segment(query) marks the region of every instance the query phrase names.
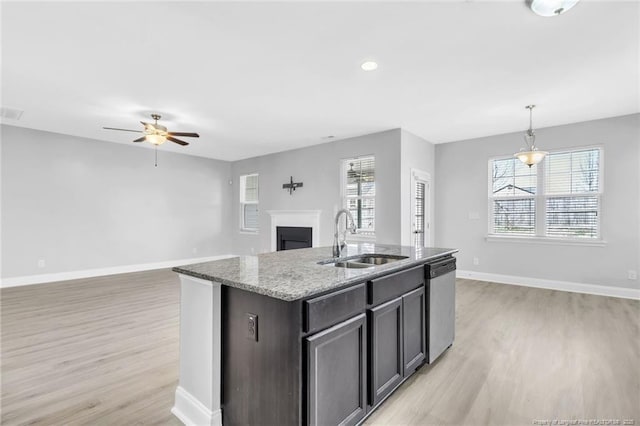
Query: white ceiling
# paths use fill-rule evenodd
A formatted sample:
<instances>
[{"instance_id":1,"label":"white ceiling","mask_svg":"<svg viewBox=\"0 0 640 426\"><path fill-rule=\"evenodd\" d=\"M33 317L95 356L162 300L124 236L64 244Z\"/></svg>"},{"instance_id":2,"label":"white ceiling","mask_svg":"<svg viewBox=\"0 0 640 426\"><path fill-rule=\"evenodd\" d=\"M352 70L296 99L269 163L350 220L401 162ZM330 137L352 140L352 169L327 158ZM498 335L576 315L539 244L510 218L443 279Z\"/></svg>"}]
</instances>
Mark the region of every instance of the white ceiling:
<instances>
[{"instance_id":1,"label":"white ceiling","mask_svg":"<svg viewBox=\"0 0 640 426\"><path fill-rule=\"evenodd\" d=\"M162 113L170 130L200 132L188 148L166 143L162 149L228 161L326 142L323 136L334 135L337 139L401 127L435 143L524 130L528 125L527 104L536 103L533 126L537 128L639 112L639 50L640 6L639 2L584 1L562 16L544 19L532 13L521 0L498 2L290 2L278 3L260 2L196 3L2 2L2 105L25 110L21 121L3 120L8 124L128 144L136 134L102 130L102 126L134 128L152 112ZM359 65L370 58L380 63L377 72L363 72Z\"/></svg>"}]
</instances>

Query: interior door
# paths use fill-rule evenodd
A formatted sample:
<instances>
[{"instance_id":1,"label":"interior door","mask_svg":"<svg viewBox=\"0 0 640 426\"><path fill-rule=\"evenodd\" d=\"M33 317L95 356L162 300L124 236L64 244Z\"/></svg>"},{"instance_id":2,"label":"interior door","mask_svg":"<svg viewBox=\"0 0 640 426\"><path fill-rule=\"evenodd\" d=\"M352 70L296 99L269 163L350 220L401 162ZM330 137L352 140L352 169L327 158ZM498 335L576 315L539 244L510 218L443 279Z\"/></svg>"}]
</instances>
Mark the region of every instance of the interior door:
<instances>
[{"instance_id":1,"label":"interior door","mask_svg":"<svg viewBox=\"0 0 640 426\"><path fill-rule=\"evenodd\" d=\"M430 219L429 214L430 208L429 204L430 196L430 176L428 173L416 170L412 170L411 189L411 241L414 246L419 247L427 247L430 243Z\"/></svg>"}]
</instances>

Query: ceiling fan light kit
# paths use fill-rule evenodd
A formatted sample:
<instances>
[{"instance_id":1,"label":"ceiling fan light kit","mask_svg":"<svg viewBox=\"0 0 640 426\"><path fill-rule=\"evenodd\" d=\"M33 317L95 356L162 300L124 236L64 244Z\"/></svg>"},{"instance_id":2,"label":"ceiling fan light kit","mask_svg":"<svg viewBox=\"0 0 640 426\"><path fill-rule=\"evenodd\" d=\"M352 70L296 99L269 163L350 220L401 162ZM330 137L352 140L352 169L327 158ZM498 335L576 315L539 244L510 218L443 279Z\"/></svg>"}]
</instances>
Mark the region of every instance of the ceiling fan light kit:
<instances>
[{"instance_id":1,"label":"ceiling fan light kit","mask_svg":"<svg viewBox=\"0 0 640 426\"><path fill-rule=\"evenodd\" d=\"M145 135L145 140L155 145L160 145L167 141L166 137L160 134L150 134L146 136Z\"/></svg>"},{"instance_id":2,"label":"ceiling fan light kit","mask_svg":"<svg viewBox=\"0 0 640 426\"><path fill-rule=\"evenodd\" d=\"M573 7L577 4L579 0L526 0L527 3L531 10L538 15L546 17L557 16L564 13Z\"/></svg>"},{"instance_id":3,"label":"ceiling fan light kit","mask_svg":"<svg viewBox=\"0 0 640 426\"><path fill-rule=\"evenodd\" d=\"M158 124L158 120L162 119L160 114L151 114L151 118L156 122L152 123L140 122L144 128L143 130L136 130L106 127L102 128L108 130L126 131L130 132L143 133L143 137L134 140L133 142L141 142L146 141L156 146L160 145L168 140L183 146L189 145L187 144L189 143L176 138L175 136L186 137L199 137L199 133L187 132L169 132L166 126Z\"/></svg>"},{"instance_id":4,"label":"ceiling fan light kit","mask_svg":"<svg viewBox=\"0 0 640 426\"><path fill-rule=\"evenodd\" d=\"M155 113L150 116L156 122L152 123L140 122L144 128L143 130L136 130L116 128L107 127L103 127L103 129L110 130L125 131L139 133L143 133L143 136L132 141L135 143L146 141L155 146L155 165L157 168L157 147L168 140L177 144L184 146L188 145L189 143L176 138L175 136L188 137L199 137L199 134L191 132L169 132L168 128L157 123L161 119L161 115Z\"/></svg>"}]
</instances>

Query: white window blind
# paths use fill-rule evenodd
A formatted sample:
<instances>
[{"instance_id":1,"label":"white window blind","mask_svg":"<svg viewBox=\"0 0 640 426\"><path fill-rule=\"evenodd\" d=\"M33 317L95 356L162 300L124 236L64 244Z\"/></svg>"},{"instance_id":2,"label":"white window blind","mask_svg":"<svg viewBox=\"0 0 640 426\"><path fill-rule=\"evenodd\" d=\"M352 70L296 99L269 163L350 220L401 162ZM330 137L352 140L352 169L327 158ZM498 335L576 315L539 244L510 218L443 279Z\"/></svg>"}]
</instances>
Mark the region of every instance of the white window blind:
<instances>
[{"instance_id":1,"label":"white window blind","mask_svg":"<svg viewBox=\"0 0 640 426\"><path fill-rule=\"evenodd\" d=\"M426 184L422 181L415 181L414 221L414 225L415 243L416 247L425 247L425 194Z\"/></svg>"},{"instance_id":2,"label":"white window blind","mask_svg":"<svg viewBox=\"0 0 640 426\"><path fill-rule=\"evenodd\" d=\"M514 158L493 160L490 165L491 169L490 197L491 205L491 231L495 234L520 235L535 235L536 211L537 175L537 166L528 167L520 161Z\"/></svg>"},{"instance_id":3,"label":"white window blind","mask_svg":"<svg viewBox=\"0 0 640 426\"><path fill-rule=\"evenodd\" d=\"M375 229L375 194L376 190L375 179L375 156L365 157L343 160L342 168L343 172L343 191L344 207L349 210L353 217L358 233L363 234L374 235Z\"/></svg>"},{"instance_id":4,"label":"white window blind","mask_svg":"<svg viewBox=\"0 0 640 426\"><path fill-rule=\"evenodd\" d=\"M600 180L600 150L595 148L586 150L552 153L546 158L545 189L546 200L545 204L546 228L546 236L573 238L599 238Z\"/></svg>"},{"instance_id":5,"label":"white window blind","mask_svg":"<svg viewBox=\"0 0 640 426\"><path fill-rule=\"evenodd\" d=\"M601 191L601 148L585 148L558 152L552 152L538 165L530 168L515 158L494 159L489 161L489 190L490 214L489 233L495 235L512 235L544 237L563 239L593 239L600 238L599 219Z\"/></svg>"},{"instance_id":6,"label":"white window blind","mask_svg":"<svg viewBox=\"0 0 640 426\"><path fill-rule=\"evenodd\" d=\"M241 229L247 231L258 231L258 211L259 189L259 178L258 174L240 175L240 190L241 224Z\"/></svg>"}]
</instances>

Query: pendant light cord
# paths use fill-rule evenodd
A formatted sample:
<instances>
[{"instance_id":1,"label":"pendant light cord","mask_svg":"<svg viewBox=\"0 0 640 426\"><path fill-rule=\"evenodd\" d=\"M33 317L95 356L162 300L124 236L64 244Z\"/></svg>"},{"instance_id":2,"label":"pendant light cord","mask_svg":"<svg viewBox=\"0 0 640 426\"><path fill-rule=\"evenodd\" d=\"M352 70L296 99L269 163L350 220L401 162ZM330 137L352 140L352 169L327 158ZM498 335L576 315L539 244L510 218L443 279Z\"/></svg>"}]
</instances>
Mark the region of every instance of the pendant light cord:
<instances>
[{"instance_id":1,"label":"pendant light cord","mask_svg":"<svg viewBox=\"0 0 640 426\"><path fill-rule=\"evenodd\" d=\"M157 167L157 145L155 145L155 167Z\"/></svg>"},{"instance_id":2,"label":"pendant light cord","mask_svg":"<svg viewBox=\"0 0 640 426\"><path fill-rule=\"evenodd\" d=\"M529 106L530 116L530 121L529 130L532 131L532 114L533 106Z\"/></svg>"}]
</instances>

